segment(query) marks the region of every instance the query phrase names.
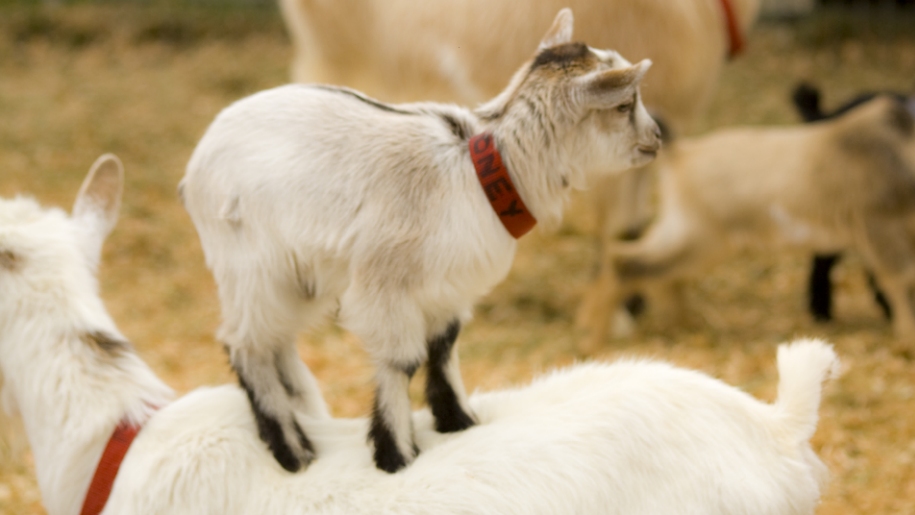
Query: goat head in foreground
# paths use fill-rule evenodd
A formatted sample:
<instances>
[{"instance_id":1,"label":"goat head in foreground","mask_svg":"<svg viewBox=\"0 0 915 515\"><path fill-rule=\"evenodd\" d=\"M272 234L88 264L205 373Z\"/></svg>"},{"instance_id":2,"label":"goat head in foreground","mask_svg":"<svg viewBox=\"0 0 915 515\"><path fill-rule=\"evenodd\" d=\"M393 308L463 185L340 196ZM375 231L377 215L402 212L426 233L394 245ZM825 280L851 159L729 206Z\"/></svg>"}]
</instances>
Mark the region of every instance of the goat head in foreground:
<instances>
[{"instance_id":1,"label":"goat head in foreground","mask_svg":"<svg viewBox=\"0 0 915 515\"><path fill-rule=\"evenodd\" d=\"M493 187L514 190L540 225L557 226L570 189L586 187L589 175L626 170L652 160L659 146L658 129L641 102L638 87L651 62L632 65L615 52L572 42L572 13L561 10L534 55L496 98L474 110L436 103L384 104L346 88L317 85L290 85L255 94L225 109L209 127L193 154L179 190L198 232L209 266L217 282L223 318L218 336L225 344L257 418L260 435L283 467L293 472L314 459L313 443L292 414L297 410L319 419L329 417L314 377L296 355L295 332L314 326L337 309L339 323L362 340L376 365L376 395L370 432L377 467L392 473L413 461L415 453L407 385L419 366L429 365L425 391L439 432L456 432L475 424L460 377L455 341L475 302L508 274L517 245L490 204L471 163L468 142L474 135L490 134L511 179Z\"/></svg>"}]
</instances>

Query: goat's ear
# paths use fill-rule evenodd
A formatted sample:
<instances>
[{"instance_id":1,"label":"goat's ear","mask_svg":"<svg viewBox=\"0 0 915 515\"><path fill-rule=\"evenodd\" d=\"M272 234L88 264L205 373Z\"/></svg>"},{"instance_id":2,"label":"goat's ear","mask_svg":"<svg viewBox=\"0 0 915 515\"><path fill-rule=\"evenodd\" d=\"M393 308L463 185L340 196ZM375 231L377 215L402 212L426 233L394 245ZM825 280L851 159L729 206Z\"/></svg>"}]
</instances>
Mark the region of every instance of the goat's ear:
<instances>
[{"instance_id":1,"label":"goat's ear","mask_svg":"<svg viewBox=\"0 0 915 515\"><path fill-rule=\"evenodd\" d=\"M82 232L80 242L86 255L93 264L97 264L100 256L102 244L117 222L120 208L123 188L123 167L120 160L112 154L105 154L98 158L92 166L77 195L73 209L73 218L78 222Z\"/></svg>"},{"instance_id":2,"label":"goat's ear","mask_svg":"<svg viewBox=\"0 0 915 515\"><path fill-rule=\"evenodd\" d=\"M573 31L573 15L571 9L564 8L559 11L554 20L552 25L542 39L538 48L538 52L544 49L571 42Z\"/></svg>"},{"instance_id":3,"label":"goat's ear","mask_svg":"<svg viewBox=\"0 0 915 515\"><path fill-rule=\"evenodd\" d=\"M646 59L628 68L615 69L593 72L576 79L576 95L583 107L593 109L610 108L631 99L636 92L641 80L652 64L651 60Z\"/></svg>"}]
</instances>

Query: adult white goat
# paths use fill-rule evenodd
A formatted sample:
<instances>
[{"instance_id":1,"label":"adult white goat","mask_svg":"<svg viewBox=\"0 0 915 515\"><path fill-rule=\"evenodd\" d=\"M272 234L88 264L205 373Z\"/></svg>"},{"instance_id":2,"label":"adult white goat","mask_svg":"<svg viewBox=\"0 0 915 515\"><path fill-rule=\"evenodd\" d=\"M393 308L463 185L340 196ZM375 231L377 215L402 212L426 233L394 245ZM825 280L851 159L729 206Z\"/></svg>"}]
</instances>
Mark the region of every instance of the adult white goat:
<instances>
[{"instance_id":1,"label":"adult white goat","mask_svg":"<svg viewBox=\"0 0 915 515\"><path fill-rule=\"evenodd\" d=\"M392 473L412 461L416 454L410 423L409 379L420 365L430 364L425 392L440 432L460 431L474 424L461 381L454 342L475 301L506 276L515 254L516 239L535 222L556 227L571 187L582 187L590 176L645 164L653 158L660 144L658 128L639 100L638 85L651 62L632 65L617 53L572 42L572 12L565 8L557 16L534 57L518 71L505 91L475 111L434 103L385 105L346 88L291 85L256 94L225 109L207 130L190 160L180 189L219 289L223 320L217 337L227 345L233 366L250 397L263 437L282 466L293 471L312 460L311 445L291 414L298 408L318 417L327 415L314 380L295 352L296 330L311 327L337 307L341 324L363 340L377 366L377 390L371 434L377 466Z\"/></svg>"},{"instance_id":2,"label":"adult white goat","mask_svg":"<svg viewBox=\"0 0 915 515\"><path fill-rule=\"evenodd\" d=\"M22 416L33 453L43 501L50 515L76 515L87 497L97 513L124 515L372 514L604 514L813 515L826 470L807 442L816 429L822 382L838 363L830 346L811 339L778 348L778 400L770 406L703 374L657 362L625 360L612 364L584 364L550 374L523 388L475 395L468 400L481 423L468 431L450 435L436 433L430 412L415 413L416 443L423 451L411 467L391 476L375 469L365 436L368 420L316 419L296 414L313 441L318 457L305 473L290 474L281 469L262 444L244 392L235 386L199 389L169 404L171 392L138 357L112 322L99 297L95 274L100 245L115 221L120 190L120 166L108 155L97 163L78 197L72 218L59 209L43 209L31 199L0 200L0 347L4 407ZM107 476L112 488L108 498L92 472L105 454L97 476ZM142 425L131 445L117 439ZM112 447L123 451L123 462L112 458Z\"/></svg>"},{"instance_id":3,"label":"adult white goat","mask_svg":"<svg viewBox=\"0 0 915 515\"><path fill-rule=\"evenodd\" d=\"M762 245L769 249L781 245L827 253L856 249L872 272L894 312L893 325L898 336L910 340L915 337L915 124L915 101L907 104L889 96L878 96L833 119L796 126L725 129L697 138L674 141L656 163L661 173L661 209L659 218L639 241L618 243L607 251L600 276L580 310L580 322L591 331L587 348L599 345L607 332L610 316L620 299L635 289L661 287L671 293L663 303L675 310L665 318L675 318L683 306L678 294L684 282L724 259L735 246Z\"/></svg>"}]
</instances>

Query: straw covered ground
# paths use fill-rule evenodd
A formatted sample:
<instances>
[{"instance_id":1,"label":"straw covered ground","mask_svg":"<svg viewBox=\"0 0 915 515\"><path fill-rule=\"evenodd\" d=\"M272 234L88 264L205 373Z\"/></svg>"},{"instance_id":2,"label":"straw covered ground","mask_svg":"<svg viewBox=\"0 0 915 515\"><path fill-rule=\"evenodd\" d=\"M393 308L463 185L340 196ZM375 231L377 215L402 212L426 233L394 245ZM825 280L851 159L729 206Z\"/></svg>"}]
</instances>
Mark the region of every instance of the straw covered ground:
<instances>
[{"instance_id":1,"label":"straw covered ground","mask_svg":"<svg viewBox=\"0 0 915 515\"><path fill-rule=\"evenodd\" d=\"M47 204L69 206L89 165L103 152L116 152L126 165L127 181L121 221L106 245L101 272L102 293L116 321L150 365L181 393L200 385L233 381L224 352L212 336L219 319L215 290L190 221L176 197L176 186L193 146L215 114L230 102L252 92L286 82L291 50L275 8L225 9L154 6L77 5L50 9L0 2L0 196L29 193ZM915 514L915 342L896 341L868 292L859 259L849 254L835 272L837 321L827 325L816 325L805 311L804 288L809 258L805 254L745 253L709 274L689 288L690 327L668 328L649 317L632 339L608 340L595 359L613 359L624 354L653 356L707 372L767 400L775 392L775 344L799 335L823 336L834 343L845 364L845 374L828 387L814 444L833 474L818 514ZM748 52L725 69L719 93L700 129L739 124L796 123L788 98L790 88L800 79L815 80L824 87L827 107L863 89L915 88L915 18L910 14L878 18L829 12L813 20L760 24L750 37ZM460 336L462 368L469 389L488 389L521 383L542 371L578 361L573 317L584 285L589 281L595 253L588 210L578 202L560 232L525 236L510 277L479 303L474 319ZM323 390L335 414L348 417L368 413L373 372L358 342L329 323L320 333L302 336L299 352L322 382ZM0 419L0 514L44 514L24 437L8 419Z\"/></svg>"}]
</instances>

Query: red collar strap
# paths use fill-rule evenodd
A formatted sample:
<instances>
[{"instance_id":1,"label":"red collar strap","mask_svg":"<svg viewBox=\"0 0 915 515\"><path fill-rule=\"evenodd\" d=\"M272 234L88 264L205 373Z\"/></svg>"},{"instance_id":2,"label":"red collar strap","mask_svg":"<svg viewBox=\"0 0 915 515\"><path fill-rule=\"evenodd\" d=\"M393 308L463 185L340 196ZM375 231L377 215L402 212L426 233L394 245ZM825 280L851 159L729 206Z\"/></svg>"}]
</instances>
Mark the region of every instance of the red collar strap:
<instances>
[{"instance_id":1,"label":"red collar strap","mask_svg":"<svg viewBox=\"0 0 915 515\"><path fill-rule=\"evenodd\" d=\"M744 50L745 42L743 35L741 32L731 0L720 0L724 14L727 27L729 42L728 58L733 59Z\"/></svg>"},{"instance_id":2,"label":"red collar strap","mask_svg":"<svg viewBox=\"0 0 915 515\"><path fill-rule=\"evenodd\" d=\"M123 420L115 429L102 455L88 490L80 515L97 515L102 512L110 495L114 482L121 464L134 439L140 430L139 426L132 425Z\"/></svg>"},{"instance_id":3,"label":"red collar strap","mask_svg":"<svg viewBox=\"0 0 915 515\"><path fill-rule=\"evenodd\" d=\"M481 185L493 209L508 232L517 239L531 230L536 225L536 220L529 211L516 190L499 153L494 144L493 135L487 132L471 137L468 143L471 158Z\"/></svg>"}]
</instances>

